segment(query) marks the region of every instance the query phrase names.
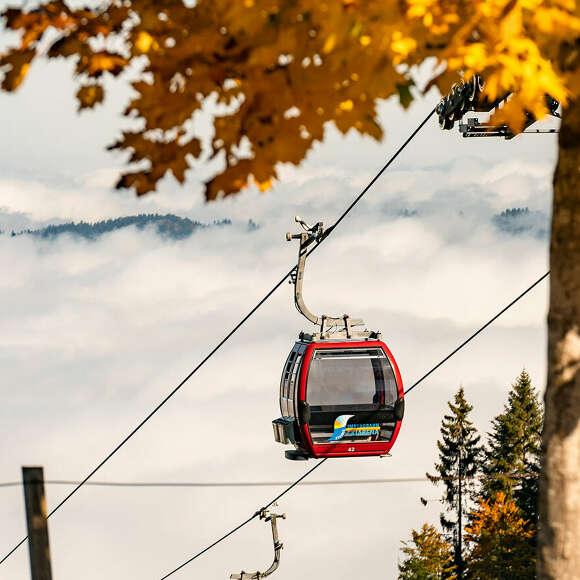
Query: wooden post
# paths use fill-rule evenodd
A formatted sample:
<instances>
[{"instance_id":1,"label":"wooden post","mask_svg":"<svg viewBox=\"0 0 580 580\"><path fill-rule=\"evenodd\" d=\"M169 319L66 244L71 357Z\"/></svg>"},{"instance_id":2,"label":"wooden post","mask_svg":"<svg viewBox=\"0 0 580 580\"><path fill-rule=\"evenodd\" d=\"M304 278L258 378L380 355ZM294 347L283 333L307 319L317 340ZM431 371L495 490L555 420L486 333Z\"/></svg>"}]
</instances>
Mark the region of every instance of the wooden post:
<instances>
[{"instance_id":1,"label":"wooden post","mask_svg":"<svg viewBox=\"0 0 580 580\"><path fill-rule=\"evenodd\" d=\"M47 519L46 518L46 501L44 487L43 467L23 467L22 469L28 532L28 540L32 580L52 580Z\"/></svg>"}]
</instances>

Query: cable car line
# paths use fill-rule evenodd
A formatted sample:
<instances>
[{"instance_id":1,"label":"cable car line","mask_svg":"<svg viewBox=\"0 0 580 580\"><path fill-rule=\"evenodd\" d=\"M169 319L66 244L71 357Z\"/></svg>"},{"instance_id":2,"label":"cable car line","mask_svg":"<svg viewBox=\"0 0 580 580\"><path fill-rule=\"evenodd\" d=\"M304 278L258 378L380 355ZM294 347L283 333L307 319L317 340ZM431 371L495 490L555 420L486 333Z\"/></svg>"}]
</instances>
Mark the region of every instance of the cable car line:
<instances>
[{"instance_id":1,"label":"cable car line","mask_svg":"<svg viewBox=\"0 0 580 580\"><path fill-rule=\"evenodd\" d=\"M454 355L470 342L489 326L510 308L526 295L546 278L550 275L550 270L539 278L531 285L507 305L486 323L475 332L435 366L414 383L405 391L405 395L411 391Z\"/></svg>"},{"instance_id":2,"label":"cable car line","mask_svg":"<svg viewBox=\"0 0 580 580\"><path fill-rule=\"evenodd\" d=\"M124 439L113 448L97 466L90 471L88 475L47 514L47 520L55 513L95 474L157 413L182 387L189 379L201 369L205 364L273 294L298 267L294 266L291 270L284 275L266 294L233 328L202 360L186 377L163 398L129 433ZM317 244L308 251L309 256L321 244L344 219L374 184L436 112L436 108L434 108L382 167L369 183L339 217L332 227L326 230L324 238L320 239ZM0 565L6 561L16 550L28 540L27 535L0 560Z\"/></svg>"},{"instance_id":3,"label":"cable car line","mask_svg":"<svg viewBox=\"0 0 580 580\"><path fill-rule=\"evenodd\" d=\"M339 217L333 225L325 231L305 255L310 256L316 249L334 230L344 219L435 113L439 116L441 128L448 129L454 125L456 108L461 113L470 108L477 111L479 105L494 108L509 95L504 96L495 104L483 103L468 105L483 88L477 75L471 82L471 88L465 83L456 86L452 92L456 96L443 99L427 116L411 134L354 200ZM295 265L242 319L179 384L170 391L114 449L67 495L48 513L47 520L55 513L137 433L182 387L237 331L270 297L283 283L288 277L292 277L300 267ZM468 343L539 283L550 274L547 272L531 286L433 368L402 394L407 394ZM507 139L514 137L506 127L487 127L482 131L478 119L470 119L471 123L459 127L464 136L503 136ZM554 116L559 117L556 110L560 104L547 94L546 99L549 111ZM18 548L28 540L27 535L0 560L0 565L6 561ZM326 460L327 456L317 455L325 458L282 493L284 494ZM344 316L345 330L349 334L348 316ZM526 127L536 122L534 117L530 115ZM254 516L238 527L237 530L262 512L256 512ZM352 417L352 415L342 415L337 421L343 417ZM450 107L454 109L451 113L446 109ZM360 426L351 430L362 429L367 432ZM529 132L543 133L543 130ZM384 346L386 355L389 350ZM324 330L324 316L322 327Z\"/></svg>"},{"instance_id":4,"label":"cable car line","mask_svg":"<svg viewBox=\"0 0 580 580\"><path fill-rule=\"evenodd\" d=\"M326 239L332 232L344 219L374 184L396 159L399 155L436 112L437 108L436 106L410 135L379 171L375 176L368 184L339 217L331 227L326 230L326 233L323 239ZM309 251L308 254L313 253L323 240L319 240L321 241Z\"/></svg>"},{"instance_id":5,"label":"cable car line","mask_svg":"<svg viewBox=\"0 0 580 580\"><path fill-rule=\"evenodd\" d=\"M277 525L277 518L286 519L286 514L276 514L264 509L260 514L259 519L271 524L271 528L274 553L274 559L269 568L263 571L257 571L253 573L249 573L242 570L240 574L230 574L230 580L260 580L269 576L278 569L280 562L280 553L284 545L279 540Z\"/></svg>"},{"instance_id":6,"label":"cable car line","mask_svg":"<svg viewBox=\"0 0 580 580\"><path fill-rule=\"evenodd\" d=\"M270 507L318 468L328 459L324 458L284 490L264 507L260 508L250 517L213 543L190 558L161 578L160 580L165 580L184 567L214 547L262 514Z\"/></svg>"}]
</instances>

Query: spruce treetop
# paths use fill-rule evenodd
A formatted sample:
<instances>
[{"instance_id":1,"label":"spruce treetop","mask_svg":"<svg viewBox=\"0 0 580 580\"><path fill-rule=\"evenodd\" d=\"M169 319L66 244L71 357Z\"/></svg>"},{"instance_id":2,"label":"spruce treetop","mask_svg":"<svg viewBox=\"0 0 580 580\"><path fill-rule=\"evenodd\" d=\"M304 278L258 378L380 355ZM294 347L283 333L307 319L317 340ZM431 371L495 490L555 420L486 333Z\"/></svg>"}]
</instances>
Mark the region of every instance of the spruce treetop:
<instances>
[{"instance_id":1,"label":"spruce treetop","mask_svg":"<svg viewBox=\"0 0 580 580\"><path fill-rule=\"evenodd\" d=\"M539 462L543 421L543 411L536 391L525 368L512 385L503 412L493 419L491 431L487 437L484 466L484 474L491 475L498 473L504 474L531 475L528 479L493 478L485 479L484 492L486 498L494 498L500 491L508 498L514 498L527 517L535 521L535 506L537 499L537 482L534 476L539 470Z\"/></svg>"},{"instance_id":2,"label":"spruce treetop","mask_svg":"<svg viewBox=\"0 0 580 580\"><path fill-rule=\"evenodd\" d=\"M425 474L435 484L442 480L445 488L442 499L445 509L440 515L440 522L448 540L453 544L453 558L458 580L463 579L464 562L462 538L463 534L463 523L467 521L477 488L476 482L472 479L479 470L481 452L480 437L469 416L473 408L466 400L464 388L460 386L452 402L448 402L449 413L444 416L441 428L441 438L437 442L440 460L434 464L438 475Z\"/></svg>"}]
</instances>

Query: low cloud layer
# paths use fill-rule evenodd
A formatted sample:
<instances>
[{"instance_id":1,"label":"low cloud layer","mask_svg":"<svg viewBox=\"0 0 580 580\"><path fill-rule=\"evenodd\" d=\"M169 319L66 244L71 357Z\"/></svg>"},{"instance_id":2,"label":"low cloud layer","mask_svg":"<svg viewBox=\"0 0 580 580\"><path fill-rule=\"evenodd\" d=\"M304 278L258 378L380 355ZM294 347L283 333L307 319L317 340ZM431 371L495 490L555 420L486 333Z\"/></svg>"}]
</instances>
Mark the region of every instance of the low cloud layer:
<instances>
[{"instance_id":1,"label":"low cloud layer","mask_svg":"<svg viewBox=\"0 0 580 580\"><path fill-rule=\"evenodd\" d=\"M11 402L0 411L5 432L2 478L18 479L20 464L43 463L49 478L81 477L182 378L296 260L296 247L283 241L283 232L296 228L289 216L297 212L310 219L333 214L352 187L344 177L305 171L286 174L283 189L292 190L292 197L277 191L242 206L230 201L219 209L256 218L264 227L250 234L243 226L200 231L183 241L163 240L150 230L125 229L91 242L65 237L49 242L23 237L0 237L0 262L10 274L1 280L3 396ZM399 362L407 386L548 268L546 240L504 236L488 219L505 203L489 184L464 178L452 184L434 169L395 171L310 260L304 294L313 311L361 315L372 328L380 329ZM96 478L103 480L163 480L220 481L295 479L310 465L285 462L281 445L274 443L270 421L278 416L277 391L282 363L298 331L306 327L292 307L291 286L284 286ZM60 578L157 578L252 512L279 489L112 490L85 488L51 522L55 575ZM525 365L538 386L543 386L546 290L543 285L409 397L406 421L391 459L336 460L326 464L312 479L420 476L432 468L439 425L447 401L463 383L480 429L488 430L490 418L501 410L509 384ZM436 520L437 503L422 508L418 496L438 496L428 483L298 489L279 506L289 517L279 527L285 546L278 578L291 578L307 568L309 577L331 575L339 579L378 573L394 578L400 542L426 519ZM267 526L256 521L231 541L177 575L220 579L240 570L261 568L272 558ZM4 490L0 503L0 544L6 547L24 532L20 490ZM3 577L19 580L27 577L25 549L4 566ZM504 174L523 190L529 173L516 165ZM62 488L49 487L49 507L65 494ZM520 201L532 205L539 179ZM469 171L486 175L485 164ZM409 218L400 209L418 210Z\"/></svg>"}]
</instances>

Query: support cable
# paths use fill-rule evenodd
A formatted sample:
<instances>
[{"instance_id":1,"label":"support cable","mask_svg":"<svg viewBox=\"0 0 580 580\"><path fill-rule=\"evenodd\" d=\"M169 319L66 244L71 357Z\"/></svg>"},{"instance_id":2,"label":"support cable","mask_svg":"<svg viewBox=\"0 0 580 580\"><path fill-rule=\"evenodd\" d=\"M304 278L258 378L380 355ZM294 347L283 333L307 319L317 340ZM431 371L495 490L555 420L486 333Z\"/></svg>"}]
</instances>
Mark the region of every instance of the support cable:
<instances>
[{"instance_id":1,"label":"support cable","mask_svg":"<svg viewBox=\"0 0 580 580\"><path fill-rule=\"evenodd\" d=\"M271 296L298 267L294 266L291 270L284 275L267 293L202 360L154 409L146 415L144 419L110 452L104 458L85 478L48 513L47 520L55 513L95 474L156 414L182 387L240 328ZM325 238L337 227L380 177L419 132L434 114L437 109L434 108L382 167L369 183L339 217L332 227L327 230ZM23 544L27 541L28 536L26 536L0 560L0 565L4 562ZM313 252L322 241L312 248L309 253Z\"/></svg>"},{"instance_id":2,"label":"support cable","mask_svg":"<svg viewBox=\"0 0 580 580\"><path fill-rule=\"evenodd\" d=\"M414 483L438 481L476 480L491 479L522 479L539 477L539 473L532 472L528 473L501 473L479 474L472 476L457 476L426 478L428 477L414 476L385 478L351 479L318 480L301 482L303 486L363 485L376 484L405 483ZM222 482L154 481L92 481L86 483L87 486L110 488L201 488L270 487L289 485L294 482L286 481L256 481ZM43 485L77 485L80 481L66 480L44 480ZM20 481L0 482L0 488L20 487L24 483ZM25 485L35 485L34 481Z\"/></svg>"}]
</instances>

